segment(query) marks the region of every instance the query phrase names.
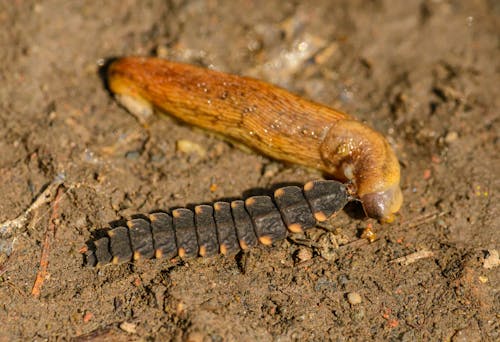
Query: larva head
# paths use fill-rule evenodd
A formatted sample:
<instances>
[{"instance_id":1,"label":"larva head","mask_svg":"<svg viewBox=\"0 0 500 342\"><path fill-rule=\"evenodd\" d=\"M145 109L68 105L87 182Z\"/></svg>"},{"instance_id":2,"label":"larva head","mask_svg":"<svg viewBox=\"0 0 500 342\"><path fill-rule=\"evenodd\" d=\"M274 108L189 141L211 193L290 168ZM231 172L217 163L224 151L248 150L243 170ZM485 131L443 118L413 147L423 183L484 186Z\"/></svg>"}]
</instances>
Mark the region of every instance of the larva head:
<instances>
[{"instance_id":1,"label":"larva head","mask_svg":"<svg viewBox=\"0 0 500 342\"><path fill-rule=\"evenodd\" d=\"M393 151L383 136L360 122L353 120L338 120L330 129L321 146L321 155L329 173L341 180L351 182L355 191L355 195L362 203L365 212L369 217L377 219L382 222L393 222L395 213L401 208L403 197L399 184L400 180L400 170L399 163Z\"/></svg>"}]
</instances>

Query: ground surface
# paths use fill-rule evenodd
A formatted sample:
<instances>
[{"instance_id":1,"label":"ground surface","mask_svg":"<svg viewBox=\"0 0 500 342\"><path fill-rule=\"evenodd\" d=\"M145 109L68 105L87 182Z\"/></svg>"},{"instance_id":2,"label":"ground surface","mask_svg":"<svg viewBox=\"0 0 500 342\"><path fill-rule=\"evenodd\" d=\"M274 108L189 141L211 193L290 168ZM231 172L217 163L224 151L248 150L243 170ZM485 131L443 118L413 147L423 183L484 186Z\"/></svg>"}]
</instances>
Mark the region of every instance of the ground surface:
<instances>
[{"instance_id":1,"label":"ground surface","mask_svg":"<svg viewBox=\"0 0 500 342\"><path fill-rule=\"evenodd\" d=\"M489 268L499 247L499 158L500 10L499 1L242 1L17 1L0 3L0 223L0 298L0 340L39 340L78 337L82 340L113 338L117 340L169 339L198 341L245 340L445 340L462 341L499 340L499 268ZM80 249L96 230L133 214L244 195L282 182L303 182L319 176L313 171L285 165L255 154L249 154L209 134L158 117L147 130L106 93L98 68L109 57L129 55L155 55L260 78L359 117L387 136L402 164L405 203L395 224L381 226L345 211L331 223L330 231L315 229L301 242L286 241L273 248L259 248L238 259L218 258L177 263L150 261L101 269L83 268ZM42 274L39 297L31 295L44 246L49 247L47 274ZM206 153L184 152L176 147L183 138L202 147ZM377 242L368 244L359 233L371 223L378 236ZM403 262L397 260L403 256L419 257ZM58 183L64 183L54 204Z\"/></svg>"}]
</instances>

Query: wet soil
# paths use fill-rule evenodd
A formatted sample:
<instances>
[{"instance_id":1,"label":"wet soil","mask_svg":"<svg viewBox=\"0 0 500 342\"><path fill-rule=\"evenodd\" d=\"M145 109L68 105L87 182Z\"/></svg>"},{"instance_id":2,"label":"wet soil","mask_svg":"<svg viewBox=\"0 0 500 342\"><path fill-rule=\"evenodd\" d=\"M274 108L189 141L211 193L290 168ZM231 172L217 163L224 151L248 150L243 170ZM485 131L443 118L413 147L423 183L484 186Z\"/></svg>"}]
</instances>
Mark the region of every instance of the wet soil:
<instances>
[{"instance_id":1,"label":"wet soil","mask_svg":"<svg viewBox=\"0 0 500 342\"><path fill-rule=\"evenodd\" d=\"M499 1L360 1L180 1L17 1L0 3L0 320L0 340L179 340L202 341L261 340L331 340L336 341L395 340L498 341L500 300L498 274L500 163L499 157L500 9ZM263 79L314 100L355 115L386 135L401 161L405 202L397 221L387 226L359 217L359 207L350 208L323 227L270 248L258 248L236 258L195 259L187 262L149 261L97 269L84 267L80 249L97 231L134 214L247 195L286 182L301 183L319 176L317 172L277 162L242 150L209 134L158 116L147 128L118 105L106 90L98 68L109 58L127 55L153 55ZM44 249L49 266L39 280L39 296L32 294ZM378 238L370 244L360 234L371 225ZM202 148L177 148L183 139Z\"/></svg>"}]
</instances>

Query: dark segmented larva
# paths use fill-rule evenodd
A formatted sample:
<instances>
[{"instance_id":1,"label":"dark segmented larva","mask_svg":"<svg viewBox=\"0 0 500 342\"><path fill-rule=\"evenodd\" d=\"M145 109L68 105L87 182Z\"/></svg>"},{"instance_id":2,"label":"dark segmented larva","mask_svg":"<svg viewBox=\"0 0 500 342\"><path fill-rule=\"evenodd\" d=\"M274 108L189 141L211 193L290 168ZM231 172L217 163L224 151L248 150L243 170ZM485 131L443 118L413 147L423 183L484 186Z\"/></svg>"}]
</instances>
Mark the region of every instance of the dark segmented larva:
<instances>
[{"instance_id":1,"label":"dark segmented larva","mask_svg":"<svg viewBox=\"0 0 500 342\"><path fill-rule=\"evenodd\" d=\"M186 208L174 209L171 215L164 213L151 213L148 220L140 218L129 220L126 227L118 227L108 231L108 236L91 242L86 254L86 264L90 266L98 266L111 263L118 264L144 258L171 258L178 256L184 259L199 256L208 257L216 254L233 255L242 250L246 250L260 243L268 245L286 238L289 232L301 232L315 226L317 222L323 222L343 208L352 199L347 186L337 181L325 180L307 182L302 189L296 186L283 187L276 190L273 197L267 196L251 196L244 201L238 200L230 202L216 202L212 205L197 205L193 211Z\"/></svg>"}]
</instances>

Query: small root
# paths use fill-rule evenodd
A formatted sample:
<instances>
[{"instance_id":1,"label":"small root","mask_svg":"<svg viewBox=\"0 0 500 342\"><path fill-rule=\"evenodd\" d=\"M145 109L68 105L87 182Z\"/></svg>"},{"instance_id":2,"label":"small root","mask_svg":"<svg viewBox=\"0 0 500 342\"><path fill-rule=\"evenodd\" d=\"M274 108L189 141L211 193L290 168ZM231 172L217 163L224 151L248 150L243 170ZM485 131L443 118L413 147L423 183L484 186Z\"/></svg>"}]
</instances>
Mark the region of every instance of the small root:
<instances>
[{"instance_id":1,"label":"small root","mask_svg":"<svg viewBox=\"0 0 500 342\"><path fill-rule=\"evenodd\" d=\"M47 275L47 271L49 262L50 249L52 241L55 236L56 230L56 222L58 222L60 214L59 213L59 203L62 196L66 193L63 186L59 186L52 206L52 211L50 219L48 228L46 231L44 240L42 246L42 251L40 259L40 267L37 274L31 293L35 297L39 297L41 292L41 288L45 279Z\"/></svg>"},{"instance_id":2,"label":"small root","mask_svg":"<svg viewBox=\"0 0 500 342\"><path fill-rule=\"evenodd\" d=\"M404 266L410 265L411 264L421 259L426 258L432 257L434 256L434 252L433 251L429 251L424 249L408 255L398 258L391 260L390 263L398 263Z\"/></svg>"}]
</instances>

